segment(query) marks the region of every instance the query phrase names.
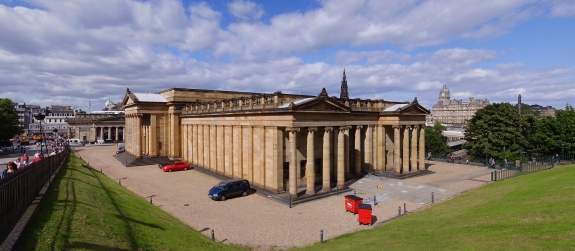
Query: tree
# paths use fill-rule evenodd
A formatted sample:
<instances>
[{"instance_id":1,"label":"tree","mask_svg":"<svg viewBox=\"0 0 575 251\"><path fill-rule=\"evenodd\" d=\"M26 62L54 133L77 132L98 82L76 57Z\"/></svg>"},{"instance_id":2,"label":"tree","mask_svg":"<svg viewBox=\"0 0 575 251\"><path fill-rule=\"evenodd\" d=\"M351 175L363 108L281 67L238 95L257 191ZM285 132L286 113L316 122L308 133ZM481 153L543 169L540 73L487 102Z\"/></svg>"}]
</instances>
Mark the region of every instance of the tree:
<instances>
[{"instance_id":1,"label":"tree","mask_svg":"<svg viewBox=\"0 0 575 251\"><path fill-rule=\"evenodd\" d=\"M439 123L435 123L433 127L425 127L425 147L428 152L432 152L435 155L444 155L451 152L451 150L447 145L445 137L442 135L442 131L446 130L446 127Z\"/></svg>"},{"instance_id":2,"label":"tree","mask_svg":"<svg viewBox=\"0 0 575 251\"><path fill-rule=\"evenodd\" d=\"M23 132L14 103L8 98L0 98L0 140L8 140L19 134Z\"/></svg>"},{"instance_id":3,"label":"tree","mask_svg":"<svg viewBox=\"0 0 575 251\"><path fill-rule=\"evenodd\" d=\"M469 150L470 155L475 158L492 157L500 161L506 158L511 161L517 159L521 159L524 149L528 149L528 143L525 136L531 131L525 129L531 127L527 122L527 118L535 121L535 115L526 115L524 119L514 107L508 103L493 103L477 111L466 127L465 138L467 142L463 147Z\"/></svg>"},{"instance_id":4,"label":"tree","mask_svg":"<svg viewBox=\"0 0 575 251\"><path fill-rule=\"evenodd\" d=\"M575 109L568 104L564 110L557 110L555 117L551 117L547 116L540 119L537 124L536 133L532 143L537 146L536 153L540 155L553 155L558 153L560 154L563 150L566 154L575 152Z\"/></svg>"}]
</instances>

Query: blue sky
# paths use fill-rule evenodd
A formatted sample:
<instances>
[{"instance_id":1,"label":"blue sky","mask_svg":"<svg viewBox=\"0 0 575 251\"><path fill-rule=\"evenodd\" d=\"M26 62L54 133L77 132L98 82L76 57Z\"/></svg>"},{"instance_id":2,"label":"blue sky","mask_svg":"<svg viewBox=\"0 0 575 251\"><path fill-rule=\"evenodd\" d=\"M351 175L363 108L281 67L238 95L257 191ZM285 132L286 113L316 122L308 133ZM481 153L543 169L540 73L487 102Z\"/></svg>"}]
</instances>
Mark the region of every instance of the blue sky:
<instances>
[{"instance_id":1,"label":"blue sky","mask_svg":"<svg viewBox=\"0 0 575 251\"><path fill-rule=\"evenodd\" d=\"M417 97L420 103L429 109L438 101L438 94L444 84L450 89L452 99L488 99L492 102L516 102L519 93L525 103L564 108L567 103L573 104L575 88L575 1L567 0L414 0L252 1L246 0L200 1L156 0L151 1L109 0L60 1L54 0L0 0L0 80L1 96L10 98L17 102L44 106L69 104L88 111L88 102L92 99L92 110L100 109L107 100L121 101L127 87L134 92L157 92L174 87L266 92L278 91L315 95L325 87L330 95L338 95L342 72L345 67L351 97L406 101Z\"/></svg>"}]
</instances>

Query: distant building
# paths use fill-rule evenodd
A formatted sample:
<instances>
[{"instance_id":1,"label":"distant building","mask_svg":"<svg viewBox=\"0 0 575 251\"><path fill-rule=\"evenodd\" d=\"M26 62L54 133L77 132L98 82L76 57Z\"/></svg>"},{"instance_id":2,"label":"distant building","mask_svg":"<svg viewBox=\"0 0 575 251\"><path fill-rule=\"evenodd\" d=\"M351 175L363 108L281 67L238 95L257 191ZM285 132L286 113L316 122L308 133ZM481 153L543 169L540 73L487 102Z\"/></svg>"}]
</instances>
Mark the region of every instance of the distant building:
<instances>
[{"instance_id":1,"label":"distant building","mask_svg":"<svg viewBox=\"0 0 575 251\"><path fill-rule=\"evenodd\" d=\"M450 93L445 84L439 94L439 101L432 108L432 120L434 123L437 122L444 124L466 124L474 115L476 111L488 105L490 100L476 100L472 97L470 97L468 103L461 100L450 100Z\"/></svg>"},{"instance_id":2,"label":"distant building","mask_svg":"<svg viewBox=\"0 0 575 251\"><path fill-rule=\"evenodd\" d=\"M518 111L521 112L521 109L525 109L527 108L537 113L541 116L555 116L556 109L551 106L547 106L543 107L543 106L537 104L529 105L522 103L521 102L521 106L515 105L514 107L518 108Z\"/></svg>"},{"instance_id":3,"label":"distant building","mask_svg":"<svg viewBox=\"0 0 575 251\"><path fill-rule=\"evenodd\" d=\"M98 140L111 141L124 141L124 130L125 120L123 108L121 102L114 103L110 99L104 104L104 108L100 111L95 111L88 113L81 111L76 112L75 117L66 119L68 138L75 138L79 139L83 142L94 142Z\"/></svg>"}]
</instances>

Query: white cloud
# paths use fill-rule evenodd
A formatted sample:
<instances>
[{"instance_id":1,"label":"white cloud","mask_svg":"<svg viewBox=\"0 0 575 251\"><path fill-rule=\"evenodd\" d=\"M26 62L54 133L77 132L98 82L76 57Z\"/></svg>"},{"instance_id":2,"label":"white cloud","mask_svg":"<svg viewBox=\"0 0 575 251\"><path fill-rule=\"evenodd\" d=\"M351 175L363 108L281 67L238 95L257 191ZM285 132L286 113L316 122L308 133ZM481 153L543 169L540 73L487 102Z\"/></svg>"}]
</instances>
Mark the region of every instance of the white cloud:
<instances>
[{"instance_id":1,"label":"white cloud","mask_svg":"<svg viewBox=\"0 0 575 251\"><path fill-rule=\"evenodd\" d=\"M551 16L556 17L575 17L575 2L574 2L570 0L555 0L552 9Z\"/></svg>"},{"instance_id":2,"label":"white cloud","mask_svg":"<svg viewBox=\"0 0 575 251\"><path fill-rule=\"evenodd\" d=\"M257 20L261 18L264 13L263 6L257 4L250 1L240 0L235 0L232 2L228 3L228 11L235 17L242 20Z\"/></svg>"}]
</instances>

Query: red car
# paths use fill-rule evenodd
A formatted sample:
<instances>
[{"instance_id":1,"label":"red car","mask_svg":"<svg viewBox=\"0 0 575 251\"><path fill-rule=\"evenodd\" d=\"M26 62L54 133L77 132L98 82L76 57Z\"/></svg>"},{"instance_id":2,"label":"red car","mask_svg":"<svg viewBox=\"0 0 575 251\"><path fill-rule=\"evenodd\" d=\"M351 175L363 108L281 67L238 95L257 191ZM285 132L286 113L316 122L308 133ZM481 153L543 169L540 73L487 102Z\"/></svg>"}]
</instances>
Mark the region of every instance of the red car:
<instances>
[{"instance_id":1,"label":"red car","mask_svg":"<svg viewBox=\"0 0 575 251\"><path fill-rule=\"evenodd\" d=\"M173 162L168 163L170 164L164 165L162 166L162 170L165 172L170 172L175 171L186 170L191 169L189 163L182 161L175 161Z\"/></svg>"}]
</instances>

